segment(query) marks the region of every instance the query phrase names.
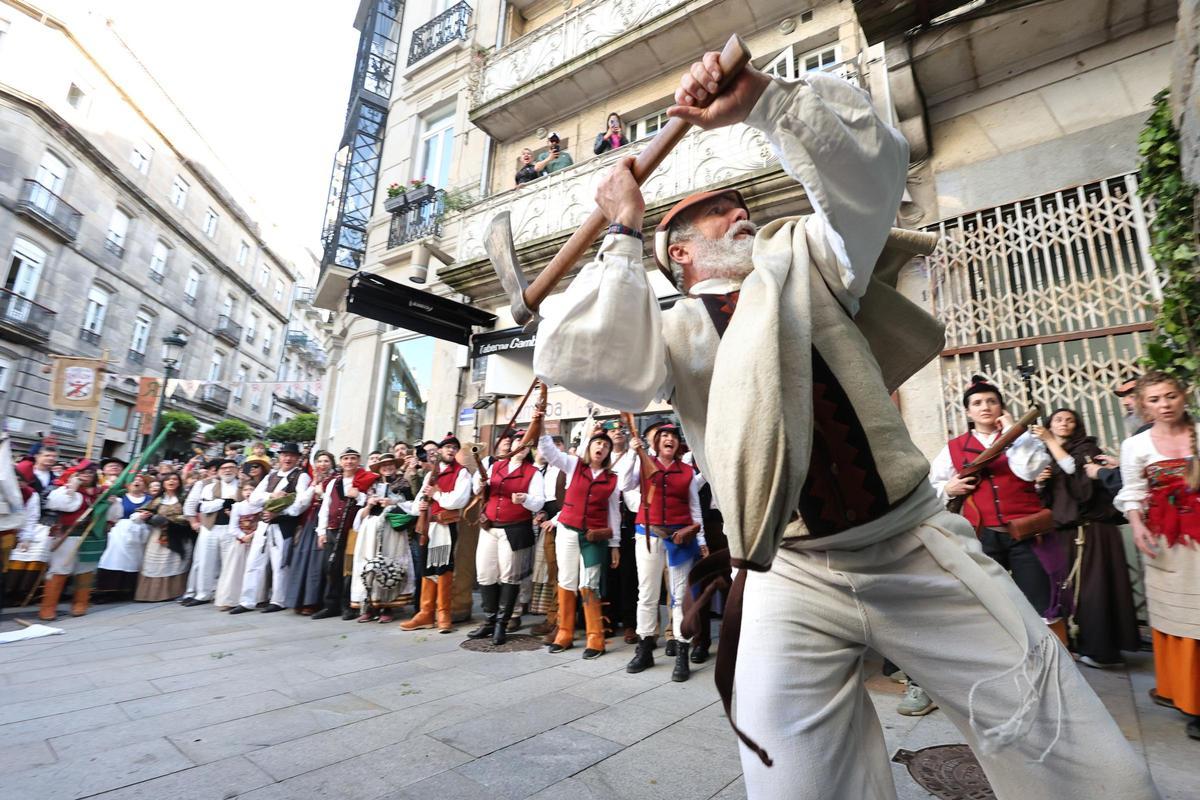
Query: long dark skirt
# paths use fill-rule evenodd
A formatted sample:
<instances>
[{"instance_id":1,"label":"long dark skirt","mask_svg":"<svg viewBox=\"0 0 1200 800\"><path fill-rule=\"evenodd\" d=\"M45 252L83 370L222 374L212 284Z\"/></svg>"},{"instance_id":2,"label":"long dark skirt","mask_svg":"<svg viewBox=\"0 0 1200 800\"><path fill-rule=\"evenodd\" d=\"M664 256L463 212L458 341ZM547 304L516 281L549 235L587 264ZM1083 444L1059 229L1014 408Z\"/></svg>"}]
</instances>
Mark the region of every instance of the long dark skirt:
<instances>
[{"instance_id":1,"label":"long dark skirt","mask_svg":"<svg viewBox=\"0 0 1200 800\"><path fill-rule=\"evenodd\" d=\"M1109 524L1091 523L1084 530L1083 554L1079 580L1079 599L1075 614L1079 630L1075 644L1077 652L1103 663L1120 662L1120 650L1137 651L1140 647L1135 608L1121 533L1117 527ZM1074 529L1070 531L1072 563L1077 551Z\"/></svg>"},{"instance_id":2,"label":"long dark skirt","mask_svg":"<svg viewBox=\"0 0 1200 800\"><path fill-rule=\"evenodd\" d=\"M294 609L305 607L317 607L322 605L325 592L325 551L318 548L317 519L315 514L297 535L289 554L291 560L285 606Z\"/></svg>"},{"instance_id":3,"label":"long dark skirt","mask_svg":"<svg viewBox=\"0 0 1200 800\"><path fill-rule=\"evenodd\" d=\"M93 590L92 599L93 604L131 600L135 594L139 573L102 569L98 569Z\"/></svg>"}]
</instances>

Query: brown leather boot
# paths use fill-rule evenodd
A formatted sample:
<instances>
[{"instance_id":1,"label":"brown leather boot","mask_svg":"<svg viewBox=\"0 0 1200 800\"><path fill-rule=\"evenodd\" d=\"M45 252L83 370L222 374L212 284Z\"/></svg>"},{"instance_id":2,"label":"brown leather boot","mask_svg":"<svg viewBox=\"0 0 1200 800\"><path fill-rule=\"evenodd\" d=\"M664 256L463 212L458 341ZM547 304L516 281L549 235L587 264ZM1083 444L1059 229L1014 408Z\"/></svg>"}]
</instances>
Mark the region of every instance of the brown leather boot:
<instances>
[{"instance_id":1,"label":"brown leather boot","mask_svg":"<svg viewBox=\"0 0 1200 800\"><path fill-rule=\"evenodd\" d=\"M549 648L549 652L554 653L560 652L573 646L576 605L576 595L574 591L568 590L558 586L558 600L559 622L557 633L553 642Z\"/></svg>"},{"instance_id":2,"label":"brown leather boot","mask_svg":"<svg viewBox=\"0 0 1200 800\"><path fill-rule=\"evenodd\" d=\"M73 600L70 612L72 616L77 617L85 615L88 609L95 573L90 573L75 574Z\"/></svg>"},{"instance_id":3,"label":"brown leather boot","mask_svg":"<svg viewBox=\"0 0 1200 800\"><path fill-rule=\"evenodd\" d=\"M439 576L436 582L436 623L440 633L447 634L453 632L452 609L453 572L446 572Z\"/></svg>"},{"instance_id":4,"label":"brown leather boot","mask_svg":"<svg viewBox=\"0 0 1200 800\"><path fill-rule=\"evenodd\" d=\"M57 606L66 584L69 576L65 575L49 575L46 580L43 589L43 594L38 616L40 620L48 622L57 620Z\"/></svg>"},{"instance_id":5,"label":"brown leather boot","mask_svg":"<svg viewBox=\"0 0 1200 800\"><path fill-rule=\"evenodd\" d=\"M587 660L597 658L605 652L605 639L601 600L592 590L584 588L580 592L582 599L586 630L586 643L583 658Z\"/></svg>"},{"instance_id":6,"label":"brown leather boot","mask_svg":"<svg viewBox=\"0 0 1200 800\"><path fill-rule=\"evenodd\" d=\"M435 622L435 609L437 597L437 585L432 579L423 577L420 598L420 606L418 612L410 619L401 623L400 628L407 631L432 628Z\"/></svg>"}]
</instances>

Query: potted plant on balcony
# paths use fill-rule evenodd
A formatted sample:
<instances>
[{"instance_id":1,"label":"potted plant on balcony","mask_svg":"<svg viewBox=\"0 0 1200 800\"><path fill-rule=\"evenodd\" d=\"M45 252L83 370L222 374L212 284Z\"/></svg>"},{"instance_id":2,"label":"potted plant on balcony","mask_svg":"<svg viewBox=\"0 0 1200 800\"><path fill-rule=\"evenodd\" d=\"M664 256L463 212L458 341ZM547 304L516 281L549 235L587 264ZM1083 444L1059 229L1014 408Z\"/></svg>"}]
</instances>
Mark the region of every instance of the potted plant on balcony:
<instances>
[{"instance_id":1,"label":"potted plant on balcony","mask_svg":"<svg viewBox=\"0 0 1200 800\"><path fill-rule=\"evenodd\" d=\"M394 182L386 188L387 198L384 203L384 207L387 212L394 213L402 209L408 205L405 190L399 183Z\"/></svg>"},{"instance_id":2,"label":"potted plant on balcony","mask_svg":"<svg viewBox=\"0 0 1200 800\"><path fill-rule=\"evenodd\" d=\"M412 206L416 205L432 197L435 193L434 187L424 182L425 181L419 178L410 180L406 191L407 205Z\"/></svg>"}]
</instances>

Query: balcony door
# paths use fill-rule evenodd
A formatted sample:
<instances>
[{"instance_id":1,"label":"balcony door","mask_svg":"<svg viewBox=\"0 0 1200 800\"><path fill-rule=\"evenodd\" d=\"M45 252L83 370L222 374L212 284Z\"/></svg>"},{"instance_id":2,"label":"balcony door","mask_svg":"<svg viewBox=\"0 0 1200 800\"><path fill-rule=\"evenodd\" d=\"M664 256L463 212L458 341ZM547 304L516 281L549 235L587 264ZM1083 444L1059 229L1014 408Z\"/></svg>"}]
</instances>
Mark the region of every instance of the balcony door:
<instances>
[{"instance_id":1,"label":"balcony door","mask_svg":"<svg viewBox=\"0 0 1200 800\"><path fill-rule=\"evenodd\" d=\"M62 191L69 168L64 162L50 151L46 151L43 155L36 174L36 182L40 185L32 187L30 198L33 204L48 214L54 214L57 209L58 196Z\"/></svg>"},{"instance_id":2,"label":"balcony door","mask_svg":"<svg viewBox=\"0 0 1200 800\"><path fill-rule=\"evenodd\" d=\"M46 255L45 251L24 239L16 237L10 257L10 265L4 288L16 296L6 296L5 301L4 314L7 319L16 322L27 322L32 307L28 301L34 299L40 282L40 278Z\"/></svg>"},{"instance_id":3,"label":"balcony door","mask_svg":"<svg viewBox=\"0 0 1200 800\"><path fill-rule=\"evenodd\" d=\"M447 188L452 156L454 133L453 123L454 107L452 106L425 119L423 123L424 132L421 137L419 161L420 169L414 177L419 178L436 188Z\"/></svg>"}]
</instances>

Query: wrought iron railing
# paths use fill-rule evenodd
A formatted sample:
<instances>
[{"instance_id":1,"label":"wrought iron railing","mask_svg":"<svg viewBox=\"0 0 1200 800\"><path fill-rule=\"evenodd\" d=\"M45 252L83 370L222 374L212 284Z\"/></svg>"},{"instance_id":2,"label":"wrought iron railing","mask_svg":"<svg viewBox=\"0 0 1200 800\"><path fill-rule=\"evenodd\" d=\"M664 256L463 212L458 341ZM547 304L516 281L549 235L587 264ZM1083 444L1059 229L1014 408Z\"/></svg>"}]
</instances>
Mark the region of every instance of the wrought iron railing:
<instances>
[{"instance_id":1,"label":"wrought iron railing","mask_svg":"<svg viewBox=\"0 0 1200 800\"><path fill-rule=\"evenodd\" d=\"M101 341L101 333L87 328L81 328L79 335L80 339L94 345L98 345Z\"/></svg>"},{"instance_id":2,"label":"wrought iron railing","mask_svg":"<svg viewBox=\"0 0 1200 800\"><path fill-rule=\"evenodd\" d=\"M243 330L242 326L236 323L226 315L219 315L216 327L214 331L215 335L224 339L231 344L236 345L240 342Z\"/></svg>"},{"instance_id":3,"label":"wrought iron railing","mask_svg":"<svg viewBox=\"0 0 1200 800\"><path fill-rule=\"evenodd\" d=\"M56 312L6 289L0 289L0 324L17 328L22 332L35 336L43 341L49 338L54 322Z\"/></svg>"},{"instance_id":4,"label":"wrought iron railing","mask_svg":"<svg viewBox=\"0 0 1200 800\"><path fill-rule=\"evenodd\" d=\"M314 409L317 408L319 401L317 395L310 391L305 391L301 401L306 407Z\"/></svg>"},{"instance_id":5,"label":"wrought iron railing","mask_svg":"<svg viewBox=\"0 0 1200 800\"><path fill-rule=\"evenodd\" d=\"M269 340L264 340L262 347L262 354L270 356L272 349L272 342Z\"/></svg>"},{"instance_id":6,"label":"wrought iron railing","mask_svg":"<svg viewBox=\"0 0 1200 800\"><path fill-rule=\"evenodd\" d=\"M32 179L24 179L21 192L17 205L17 211L30 214L53 228L65 238L73 241L78 233L82 218L82 214L47 187Z\"/></svg>"},{"instance_id":7,"label":"wrought iron railing","mask_svg":"<svg viewBox=\"0 0 1200 800\"><path fill-rule=\"evenodd\" d=\"M197 300L196 296L192 295L184 294L183 297L184 302L188 305L193 306L196 304Z\"/></svg>"},{"instance_id":8,"label":"wrought iron railing","mask_svg":"<svg viewBox=\"0 0 1200 800\"><path fill-rule=\"evenodd\" d=\"M466 40L468 36L468 25L472 10L470 5L465 0L452 6L426 23L414 30L407 65L410 66L456 40Z\"/></svg>"},{"instance_id":9,"label":"wrought iron railing","mask_svg":"<svg viewBox=\"0 0 1200 800\"><path fill-rule=\"evenodd\" d=\"M302 348L306 347L309 341L308 335L303 331L289 329L286 334L286 340L288 345L294 346Z\"/></svg>"},{"instance_id":10,"label":"wrought iron railing","mask_svg":"<svg viewBox=\"0 0 1200 800\"><path fill-rule=\"evenodd\" d=\"M164 280L164 273L151 268L148 273L150 279L154 282L158 284L162 284Z\"/></svg>"},{"instance_id":11,"label":"wrought iron railing","mask_svg":"<svg viewBox=\"0 0 1200 800\"><path fill-rule=\"evenodd\" d=\"M433 196L393 214L389 230L388 247L391 248L429 236L438 236L441 232L441 224L444 211L445 192L439 189Z\"/></svg>"},{"instance_id":12,"label":"wrought iron railing","mask_svg":"<svg viewBox=\"0 0 1200 800\"><path fill-rule=\"evenodd\" d=\"M51 423L51 430L57 435L66 438L74 438L79 433L79 412L69 411L58 411L53 417Z\"/></svg>"},{"instance_id":13,"label":"wrought iron railing","mask_svg":"<svg viewBox=\"0 0 1200 800\"><path fill-rule=\"evenodd\" d=\"M202 387L199 398L199 402L206 405L224 411L228 406L231 394L231 390L218 384L210 383Z\"/></svg>"},{"instance_id":14,"label":"wrought iron railing","mask_svg":"<svg viewBox=\"0 0 1200 800\"><path fill-rule=\"evenodd\" d=\"M104 241L103 245L104 249L110 253L118 259L122 259L125 253L125 249L118 240L109 236Z\"/></svg>"},{"instance_id":15,"label":"wrought iron railing","mask_svg":"<svg viewBox=\"0 0 1200 800\"><path fill-rule=\"evenodd\" d=\"M132 349L130 349L127 356L127 360L131 363L140 365L144 363L145 358L145 354Z\"/></svg>"}]
</instances>

